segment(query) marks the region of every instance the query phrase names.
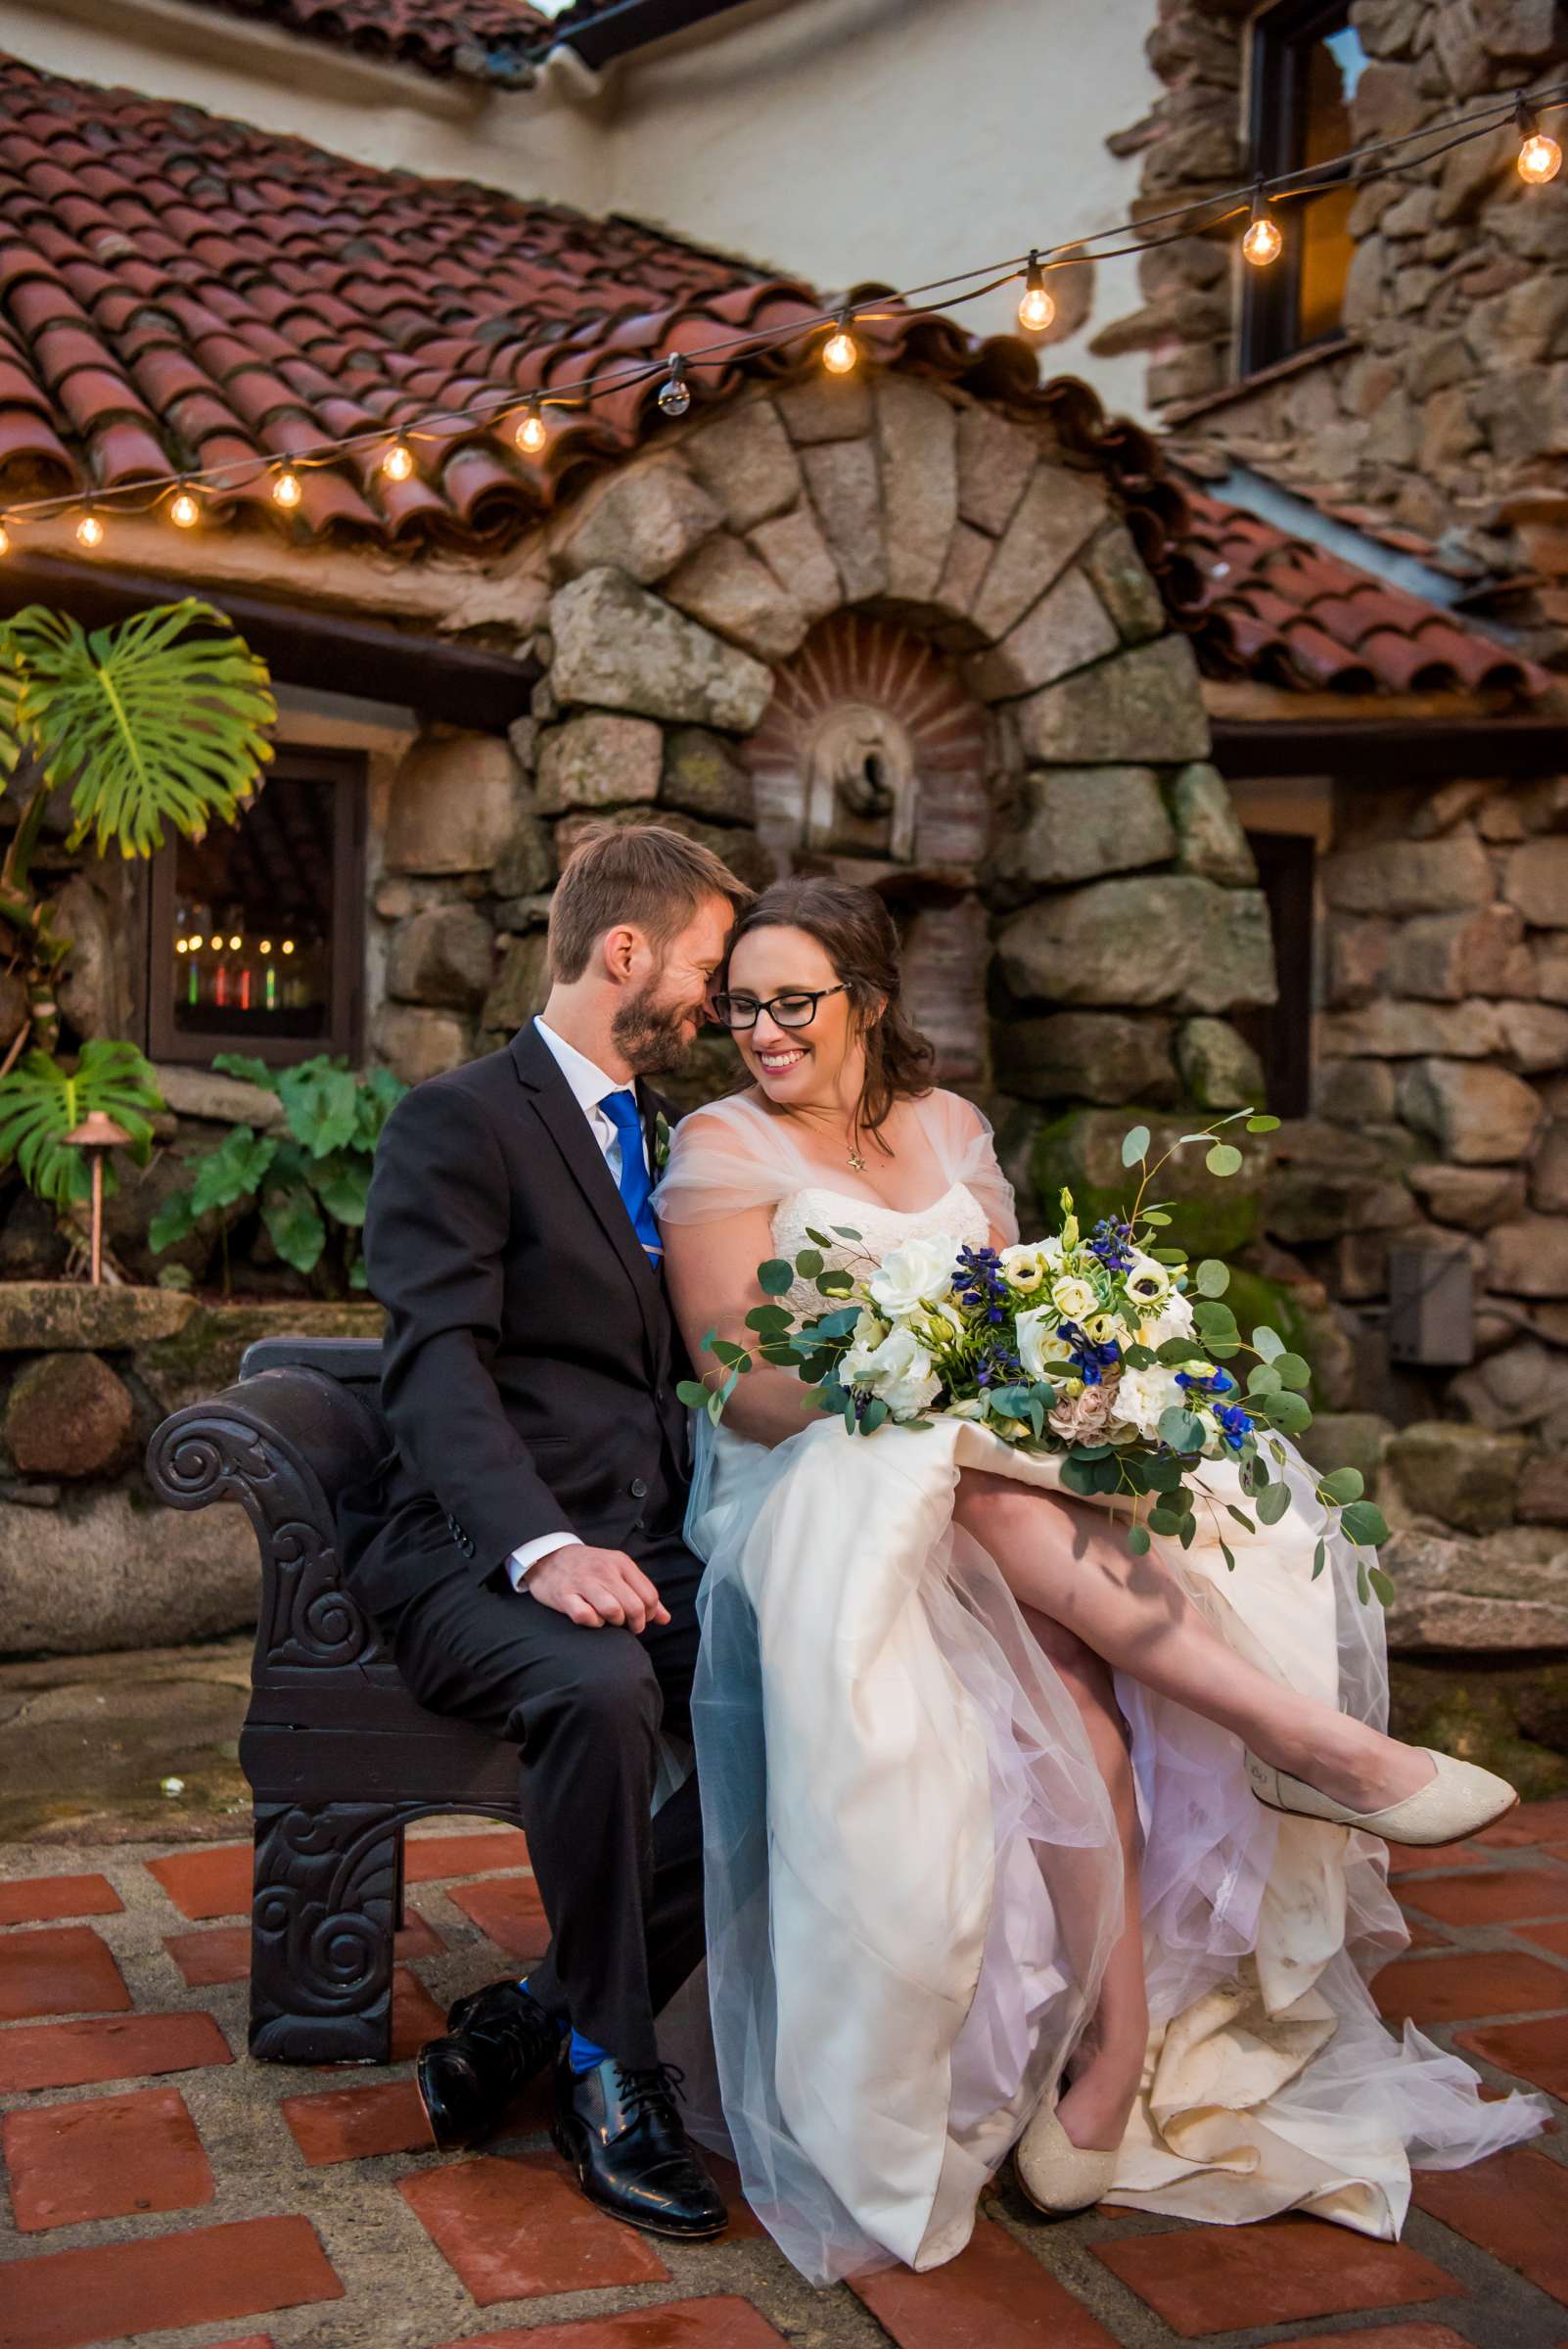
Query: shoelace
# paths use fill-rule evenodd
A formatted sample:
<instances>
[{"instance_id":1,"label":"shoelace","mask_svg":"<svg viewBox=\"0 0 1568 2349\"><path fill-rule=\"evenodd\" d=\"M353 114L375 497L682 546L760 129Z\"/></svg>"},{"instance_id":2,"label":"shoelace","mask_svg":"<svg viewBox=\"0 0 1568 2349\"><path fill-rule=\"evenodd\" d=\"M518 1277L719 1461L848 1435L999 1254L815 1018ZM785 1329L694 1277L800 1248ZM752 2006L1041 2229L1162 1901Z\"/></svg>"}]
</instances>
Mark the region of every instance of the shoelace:
<instances>
[{"instance_id":1,"label":"shoelace","mask_svg":"<svg viewBox=\"0 0 1568 2349\"><path fill-rule=\"evenodd\" d=\"M641 2068L633 2068L616 2064L616 2076L623 2106L628 2125L645 2114L676 2127L680 2126L675 2102L683 2099L684 2072L678 2066L664 2064Z\"/></svg>"},{"instance_id":2,"label":"shoelace","mask_svg":"<svg viewBox=\"0 0 1568 2349\"><path fill-rule=\"evenodd\" d=\"M460 2034L497 2056L505 2079L515 2087L530 2068L537 2068L537 2050L524 2048L523 2034L530 2028L526 2022L513 2022L497 2018L493 2020L471 2020L464 2023Z\"/></svg>"}]
</instances>

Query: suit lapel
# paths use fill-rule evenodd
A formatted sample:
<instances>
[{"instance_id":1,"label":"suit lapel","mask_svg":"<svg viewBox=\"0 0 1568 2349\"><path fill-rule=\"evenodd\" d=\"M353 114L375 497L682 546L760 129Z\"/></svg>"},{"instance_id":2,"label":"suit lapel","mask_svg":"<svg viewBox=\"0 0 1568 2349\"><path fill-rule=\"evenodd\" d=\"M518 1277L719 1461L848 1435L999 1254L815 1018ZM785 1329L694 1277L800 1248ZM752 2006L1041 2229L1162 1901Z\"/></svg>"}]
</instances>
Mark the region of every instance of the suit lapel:
<instances>
[{"instance_id":1,"label":"suit lapel","mask_svg":"<svg viewBox=\"0 0 1568 2349\"><path fill-rule=\"evenodd\" d=\"M650 1341L657 1343L656 1325L663 1310L660 1278L637 1237L617 1185L582 1110L554 1058L531 1022L512 1039L511 1054L538 1124L564 1162L632 1281Z\"/></svg>"}]
</instances>

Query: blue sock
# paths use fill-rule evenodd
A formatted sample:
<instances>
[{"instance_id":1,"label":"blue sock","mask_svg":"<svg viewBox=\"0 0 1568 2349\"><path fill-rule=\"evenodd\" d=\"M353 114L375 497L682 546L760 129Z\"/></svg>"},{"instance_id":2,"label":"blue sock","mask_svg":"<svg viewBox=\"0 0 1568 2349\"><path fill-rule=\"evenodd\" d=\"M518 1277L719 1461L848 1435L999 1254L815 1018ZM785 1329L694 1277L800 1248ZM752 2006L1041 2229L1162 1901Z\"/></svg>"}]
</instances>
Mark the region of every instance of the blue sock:
<instances>
[{"instance_id":1,"label":"blue sock","mask_svg":"<svg viewBox=\"0 0 1568 2349\"><path fill-rule=\"evenodd\" d=\"M573 2073L580 2075L592 2070L606 2059L606 2051L575 2030L571 2031L569 2059Z\"/></svg>"}]
</instances>

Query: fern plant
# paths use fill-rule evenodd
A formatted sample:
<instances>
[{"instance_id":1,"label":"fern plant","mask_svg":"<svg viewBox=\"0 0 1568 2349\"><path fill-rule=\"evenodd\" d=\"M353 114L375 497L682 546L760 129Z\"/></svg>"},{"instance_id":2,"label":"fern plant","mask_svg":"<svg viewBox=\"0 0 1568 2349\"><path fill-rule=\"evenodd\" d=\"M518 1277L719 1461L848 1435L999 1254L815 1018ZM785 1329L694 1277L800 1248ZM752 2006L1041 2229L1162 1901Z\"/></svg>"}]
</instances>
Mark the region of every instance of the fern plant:
<instances>
[{"instance_id":1,"label":"fern plant","mask_svg":"<svg viewBox=\"0 0 1568 2349\"><path fill-rule=\"evenodd\" d=\"M121 1040L92 1039L84 1044L72 1072L45 1052L30 1051L0 1084L0 1165L13 1159L30 1189L59 1211L91 1196L91 1175L86 1153L64 1138L96 1110L109 1114L130 1134L130 1151L137 1165L147 1165L153 1138L151 1116L162 1107L150 1065L134 1046ZM115 1180L112 1159L105 1166L105 1192L114 1192Z\"/></svg>"}]
</instances>

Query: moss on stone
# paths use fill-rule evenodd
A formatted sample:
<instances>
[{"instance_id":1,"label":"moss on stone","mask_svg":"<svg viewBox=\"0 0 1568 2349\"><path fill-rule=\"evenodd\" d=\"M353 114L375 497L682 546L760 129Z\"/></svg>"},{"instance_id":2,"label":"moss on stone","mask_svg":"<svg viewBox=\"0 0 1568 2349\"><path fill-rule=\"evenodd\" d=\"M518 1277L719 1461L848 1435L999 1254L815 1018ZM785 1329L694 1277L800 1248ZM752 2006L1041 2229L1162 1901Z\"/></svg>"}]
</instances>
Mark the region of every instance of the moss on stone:
<instances>
[{"instance_id":1,"label":"moss on stone","mask_svg":"<svg viewBox=\"0 0 1568 2349\"><path fill-rule=\"evenodd\" d=\"M165 1413L234 1384L245 1349L258 1338L283 1336L315 1339L345 1337L379 1340L386 1320L381 1307L370 1301L290 1301L273 1304L220 1304L196 1307L183 1328L168 1337L136 1349L133 1364Z\"/></svg>"},{"instance_id":2,"label":"moss on stone","mask_svg":"<svg viewBox=\"0 0 1568 2349\"><path fill-rule=\"evenodd\" d=\"M1568 1795L1568 1660L1551 1656L1504 1662L1493 1657L1461 1658L1440 1664L1397 1659L1391 1665L1391 1728L1395 1734L1497 1771L1513 1784L1526 1802Z\"/></svg>"},{"instance_id":3,"label":"moss on stone","mask_svg":"<svg viewBox=\"0 0 1568 2349\"><path fill-rule=\"evenodd\" d=\"M1058 1191L1071 1189L1081 1221L1086 1229L1102 1217L1125 1214L1136 1193L1139 1175L1120 1163L1122 1138L1135 1124L1151 1128L1151 1159L1157 1157L1188 1128L1187 1122L1171 1114L1130 1107L1073 1109L1046 1125L1035 1143L1031 1170L1047 1230L1058 1227ZM1233 1127L1225 1133L1243 1153L1244 1167L1234 1177L1217 1177L1207 1172L1204 1149L1197 1143L1177 1152L1156 1174L1150 1193L1166 1204L1172 1217L1169 1243L1184 1248L1191 1257L1215 1256L1229 1262L1260 1233L1262 1213L1261 1188L1268 1153L1262 1141Z\"/></svg>"}]
</instances>

